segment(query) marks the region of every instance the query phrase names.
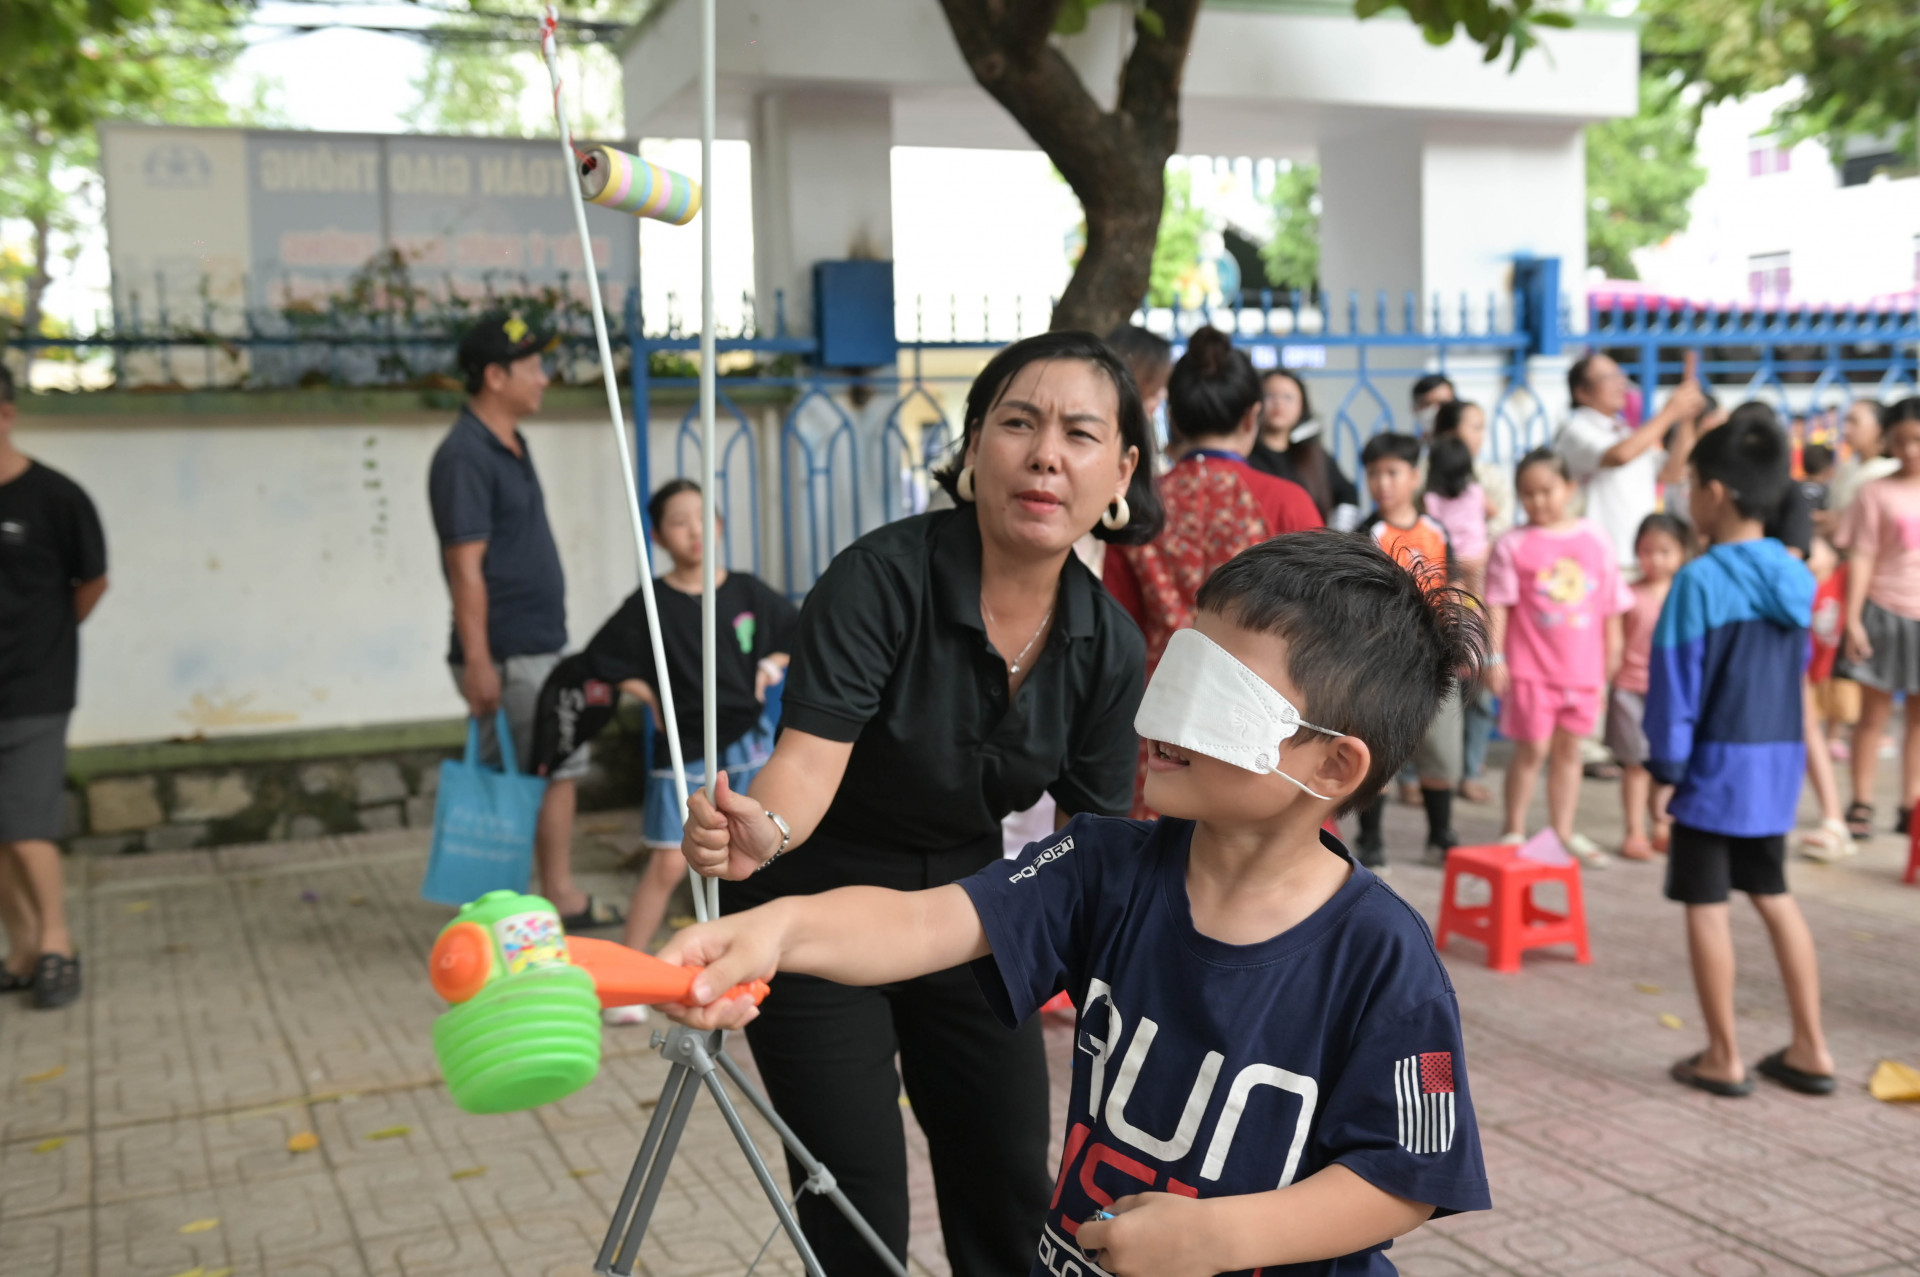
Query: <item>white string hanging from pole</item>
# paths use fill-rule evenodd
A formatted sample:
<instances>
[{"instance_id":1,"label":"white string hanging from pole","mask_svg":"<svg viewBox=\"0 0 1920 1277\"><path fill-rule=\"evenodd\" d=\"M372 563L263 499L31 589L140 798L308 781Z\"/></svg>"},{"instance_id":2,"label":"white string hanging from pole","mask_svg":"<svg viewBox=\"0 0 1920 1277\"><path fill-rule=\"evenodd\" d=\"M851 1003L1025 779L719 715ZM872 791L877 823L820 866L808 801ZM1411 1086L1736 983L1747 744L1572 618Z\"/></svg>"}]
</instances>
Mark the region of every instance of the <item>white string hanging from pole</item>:
<instances>
[{"instance_id":1,"label":"white string hanging from pole","mask_svg":"<svg viewBox=\"0 0 1920 1277\"><path fill-rule=\"evenodd\" d=\"M712 151L715 129L715 0L702 0L701 125L701 189L708 202L701 220L701 323L699 397L702 437L703 546L702 596L702 693L705 788L710 801L715 796L721 763L718 735L717 680L717 559L721 551L717 536L717 508L720 497L717 487L716 366L711 195L712 185ZM719 915L719 881L711 878L703 885L712 894L705 902L708 913ZM693 879L696 898L704 888L698 876Z\"/></svg>"},{"instance_id":2,"label":"white string hanging from pole","mask_svg":"<svg viewBox=\"0 0 1920 1277\"><path fill-rule=\"evenodd\" d=\"M623 414L581 190L577 176L569 176L568 187L582 251L582 261L610 418L618 449L627 510L639 564L640 587L645 606L662 720L661 728L666 737L683 823L685 816L686 773L657 606L647 535L641 513L641 498L636 485L634 458ZM576 173L576 154L563 101L556 37L558 13L554 5L548 5L542 31L542 48L552 84L555 114L568 174ZM702 879L689 870L697 919L704 922L717 915L717 891L709 898ZM633 358L646 357L634 333Z\"/></svg>"}]
</instances>

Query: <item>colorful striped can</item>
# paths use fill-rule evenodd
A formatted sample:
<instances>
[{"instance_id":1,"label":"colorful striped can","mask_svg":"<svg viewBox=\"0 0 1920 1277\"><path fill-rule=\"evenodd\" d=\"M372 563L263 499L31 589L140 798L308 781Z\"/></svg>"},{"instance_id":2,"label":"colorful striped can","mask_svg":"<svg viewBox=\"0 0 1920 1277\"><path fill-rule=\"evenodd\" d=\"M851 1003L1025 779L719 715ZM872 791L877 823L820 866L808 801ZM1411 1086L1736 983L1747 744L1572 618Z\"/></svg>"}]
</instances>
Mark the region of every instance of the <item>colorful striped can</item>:
<instances>
[{"instance_id":1,"label":"colorful striped can","mask_svg":"<svg viewBox=\"0 0 1920 1277\"><path fill-rule=\"evenodd\" d=\"M686 225L701 208L701 186L687 177L654 164L638 156L601 146L584 154L578 164L583 198L592 203L643 217L650 217L677 225Z\"/></svg>"}]
</instances>

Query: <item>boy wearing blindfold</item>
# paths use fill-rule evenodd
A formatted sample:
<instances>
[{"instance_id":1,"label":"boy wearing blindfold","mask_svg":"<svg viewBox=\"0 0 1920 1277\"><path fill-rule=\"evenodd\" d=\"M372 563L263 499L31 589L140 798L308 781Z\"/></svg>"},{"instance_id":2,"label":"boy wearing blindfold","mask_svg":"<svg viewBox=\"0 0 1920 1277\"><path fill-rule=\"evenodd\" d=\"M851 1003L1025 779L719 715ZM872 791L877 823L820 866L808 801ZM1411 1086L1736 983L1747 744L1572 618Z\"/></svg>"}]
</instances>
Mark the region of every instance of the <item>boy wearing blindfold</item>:
<instances>
[{"instance_id":1,"label":"boy wearing blindfold","mask_svg":"<svg viewBox=\"0 0 1920 1277\"><path fill-rule=\"evenodd\" d=\"M984 996L1014 1026L1063 989L1079 1008L1071 1101L1058 1186L1038 1233L1031 1274L1203 1277L1216 1273L1389 1274L1389 1243L1432 1217L1491 1205L1463 1064L1457 1002L1422 919L1321 827L1376 797L1418 745L1437 707L1483 659L1484 633L1456 590L1423 591L1412 575L1368 541L1325 531L1276 536L1220 567L1199 593L1196 627L1173 635L1134 723L1150 748L1145 800L1164 817L1152 823L1081 815L1013 861L995 862L963 882L915 893L856 887L782 900L681 932L660 956L705 969L694 990L707 1004L676 1014L697 1027L738 1027L757 1013L749 1002L712 1000L735 983L789 971L857 985L881 985L971 962ZM687 819L689 857L718 868L732 847L724 788L718 808L696 795Z\"/></svg>"}]
</instances>

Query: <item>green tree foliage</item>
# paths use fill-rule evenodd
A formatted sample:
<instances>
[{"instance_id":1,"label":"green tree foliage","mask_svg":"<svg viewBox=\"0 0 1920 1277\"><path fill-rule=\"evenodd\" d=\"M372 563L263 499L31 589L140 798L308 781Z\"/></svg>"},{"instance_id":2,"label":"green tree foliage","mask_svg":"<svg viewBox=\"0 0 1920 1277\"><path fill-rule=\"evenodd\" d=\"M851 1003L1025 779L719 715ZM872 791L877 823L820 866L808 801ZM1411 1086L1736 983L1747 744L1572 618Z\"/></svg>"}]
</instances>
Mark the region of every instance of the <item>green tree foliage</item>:
<instances>
[{"instance_id":1,"label":"green tree foliage","mask_svg":"<svg viewBox=\"0 0 1920 1277\"><path fill-rule=\"evenodd\" d=\"M1588 262L1616 280L1639 278L1630 256L1634 250L1661 242L1688 225L1690 199L1706 175L1694 157L1694 141L1699 109L1687 103L1685 89L1678 76L1644 73L1641 82L1638 114L1592 126L1586 132Z\"/></svg>"},{"instance_id":2,"label":"green tree foliage","mask_svg":"<svg viewBox=\"0 0 1920 1277\"><path fill-rule=\"evenodd\" d=\"M15 329L45 335L48 330L41 303L59 258L71 259L78 251L77 233L98 220L101 204L95 124L113 119L209 125L228 121L229 113L219 94L218 78L240 50L232 7L223 0L189 0L161 5L137 0L0 0L0 31L5 31L7 73L0 76L0 217L26 223L29 242L10 257L16 301L0 317L0 339Z\"/></svg>"},{"instance_id":3,"label":"green tree foliage","mask_svg":"<svg viewBox=\"0 0 1920 1277\"><path fill-rule=\"evenodd\" d=\"M542 54L532 40L534 19L529 13L526 30L510 31L513 39L487 39L484 33L502 31L501 10L482 4L480 13L454 13L435 27L424 71L411 82L419 100L406 115L407 122L420 131L507 137L553 136L556 130L547 89L549 77ZM613 138L623 136L620 66L605 44L582 42L563 29L559 49L570 127L580 137ZM561 0L564 18L627 24L641 16L646 6L638 0Z\"/></svg>"},{"instance_id":4,"label":"green tree foliage","mask_svg":"<svg viewBox=\"0 0 1920 1277\"><path fill-rule=\"evenodd\" d=\"M1643 0L1639 10L1646 18L1642 39L1645 60L1652 70L1673 73L1699 90L1705 103L1740 98L1783 85L1798 85L1798 94L1780 113L1781 128L1792 138L1826 137L1835 144L1846 136L1900 134L1910 153L1920 100L1920 7L1911 0Z\"/></svg>"},{"instance_id":5,"label":"green tree foliage","mask_svg":"<svg viewBox=\"0 0 1920 1277\"><path fill-rule=\"evenodd\" d=\"M1157 306L1170 306L1180 293L1182 284L1193 276L1199 265L1201 239L1207 228L1207 214L1192 202L1192 176L1184 170L1170 170L1166 175L1163 209L1151 263L1148 293L1150 304Z\"/></svg>"},{"instance_id":6,"label":"green tree foliage","mask_svg":"<svg viewBox=\"0 0 1920 1277\"><path fill-rule=\"evenodd\" d=\"M1318 283L1320 260L1320 225L1319 168L1317 164L1288 163L1277 172L1270 201L1274 216L1274 234L1260 252L1267 279L1276 287L1308 291Z\"/></svg>"}]
</instances>

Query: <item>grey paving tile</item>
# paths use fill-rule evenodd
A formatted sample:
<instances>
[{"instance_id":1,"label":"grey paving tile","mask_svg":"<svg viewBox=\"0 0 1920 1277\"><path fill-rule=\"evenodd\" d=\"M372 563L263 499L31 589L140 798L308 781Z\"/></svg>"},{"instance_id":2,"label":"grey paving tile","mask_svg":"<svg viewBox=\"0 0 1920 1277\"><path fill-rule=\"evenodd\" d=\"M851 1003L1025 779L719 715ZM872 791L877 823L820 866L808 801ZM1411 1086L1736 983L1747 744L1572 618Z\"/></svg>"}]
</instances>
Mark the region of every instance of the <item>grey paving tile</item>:
<instances>
[{"instance_id":1,"label":"grey paving tile","mask_svg":"<svg viewBox=\"0 0 1920 1277\"><path fill-rule=\"evenodd\" d=\"M90 1212L86 1207L17 1218L0 1216L0 1277L89 1277L93 1271Z\"/></svg>"},{"instance_id":2,"label":"grey paving tile","mask_svg":"<svg viewBox=\"0 0 1920 1277\"><path fill-rule=\"evenodd\" d=\"M91 1193L91 1153L89 1137L77 1135L32 1141L23 1140L0 1145L0 1221L59 1212L87 1206Z\"/></svg>"}]
</instances>

